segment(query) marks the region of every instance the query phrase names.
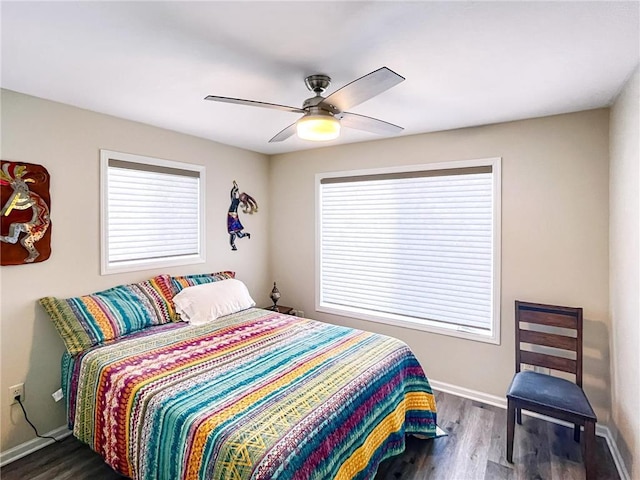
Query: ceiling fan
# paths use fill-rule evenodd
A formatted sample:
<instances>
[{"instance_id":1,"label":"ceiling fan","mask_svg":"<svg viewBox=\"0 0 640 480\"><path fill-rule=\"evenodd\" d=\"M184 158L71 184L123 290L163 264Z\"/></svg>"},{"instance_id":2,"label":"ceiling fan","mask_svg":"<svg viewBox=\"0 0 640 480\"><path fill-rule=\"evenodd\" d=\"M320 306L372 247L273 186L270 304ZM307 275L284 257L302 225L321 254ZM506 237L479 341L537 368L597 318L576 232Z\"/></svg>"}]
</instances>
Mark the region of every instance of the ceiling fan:
<instances>
[{"instance_id":1,"label":"ceiling fan","mask_svg":"<svg viewBox=\"0 0 640 480\"><path fill-rule=\"evenodd\" d=\"M301 138L309 140L321 141L334 139L339 136L341 126L362 130L378 134L396 134L402 131L402 127L378 119L349 112L345 110L366 101L405 80L406 79L385 66L353 81L326 97L321 96L330 84L331 80L329 76L320 74L312 75L305 78L305 85L316 95L305 100L301 108L250 100L210 95L204 98L207 100L268 108L304 114L299 120L285 128L270 139L269 143L284 141L295 133Z\"/></svg>"}]
</instances>

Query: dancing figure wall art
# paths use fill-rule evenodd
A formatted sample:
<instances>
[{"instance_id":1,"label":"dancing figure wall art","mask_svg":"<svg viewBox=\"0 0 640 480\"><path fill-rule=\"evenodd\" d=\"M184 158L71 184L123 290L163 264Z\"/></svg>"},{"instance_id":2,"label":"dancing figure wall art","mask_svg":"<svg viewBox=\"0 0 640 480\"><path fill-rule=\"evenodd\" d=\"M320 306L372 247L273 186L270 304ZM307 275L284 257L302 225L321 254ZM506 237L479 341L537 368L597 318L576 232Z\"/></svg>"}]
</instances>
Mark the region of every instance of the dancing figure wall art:
<instances>
[{"instance_id":1,"label":"dancing figure wall art","mask_svg":"<svg viewBox=\"0 0 640 480\"><path fill-rule=\"evenodd\" d=\"M258 212L258 205L255 199L246 193L239 193L239 189L236 181L234 179L230 195L231 201L227 217L227 228L230 238L231 251L236 251L237 249L235 242L236 238L246 238L250 239L251 236L249 232L244 232L244 227L240 221L238 213L238 207L242 205L242 212L246 214L252 214Z\"/></svg>"},{"instance_id":2,"label":"dancing figure wall art","mask_svg":"<svg viewBox=\"0 0 640 480\"><path fill-rule=\"evenodd\" d=\"M50 241L51 235L49 177L48 172L43 166L20 162L0 161L0 187L2 206L0 213L0 264L5 265L17 265L44 261L49 258L51 251Z\"/></svg>"}]
</instances>

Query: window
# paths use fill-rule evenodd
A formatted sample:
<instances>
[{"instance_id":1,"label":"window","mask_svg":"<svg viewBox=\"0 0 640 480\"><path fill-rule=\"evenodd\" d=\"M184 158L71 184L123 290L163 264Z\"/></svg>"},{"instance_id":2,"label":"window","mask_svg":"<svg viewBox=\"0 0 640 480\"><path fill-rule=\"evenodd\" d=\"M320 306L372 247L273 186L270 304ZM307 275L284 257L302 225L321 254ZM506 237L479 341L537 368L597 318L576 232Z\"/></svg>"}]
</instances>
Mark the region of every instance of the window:
<instances>
[{"instance_id":1,"label":"window","mask_svg":"<svg viewBox=\"0 0 640 480\"><path fill-rule=\"evenodd\" d=\"M110 151L101 150L101 204L102 216L101 273L106 274L204 262L204 198L205 168L201 166Z\"/></svg>"},{"instance_id":2,"label":"window","mask_svg":"<svg viewBox=\"0 0 640 480\"><path fill-rule=\"evenodd\" d=\"M318 174L316 180L318 215L316 308L320 311L490 342L499 343L500 281L500 158L386 169Z\"/></svg>"}]
</instances>

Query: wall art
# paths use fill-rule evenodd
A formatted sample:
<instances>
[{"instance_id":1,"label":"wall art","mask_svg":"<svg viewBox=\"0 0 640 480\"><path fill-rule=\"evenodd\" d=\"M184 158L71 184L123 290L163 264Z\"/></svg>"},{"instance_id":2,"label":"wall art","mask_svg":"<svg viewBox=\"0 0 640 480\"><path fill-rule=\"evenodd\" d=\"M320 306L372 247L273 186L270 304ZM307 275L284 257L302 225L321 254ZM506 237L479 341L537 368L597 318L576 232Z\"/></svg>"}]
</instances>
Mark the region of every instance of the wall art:
<instances>
[{"instance_id":1,"label":"wall art","mask_svg":"<svg viewBox=\"0 0 640 480\"><path fill-rule=\"evenodd\" d=\"M250 238L251 236L249 232L244 232L244 228L240 220L238 213L238 207L242 206L242 212L246 214L252 214L258 212L258 205L255 199L246 193L239 193L239 189L236 180L233 181L233 186L230 192L230 197L231 201L227 217L227 228L230 238L231 250L236 251L237 249L235 242L236 238Z\"/></svg>"},{"instance_id":2,"label":"wall art","mask_svg":"<svg viewBox=\"0 0 640 480\"><path fill-rule=\"evenodd\" d=\"M51 247L50 194L49 189L50 175L44 166L22 162L2 161L0 163L0 191L2 208L0 212L0 265L19 265L44 261L50 257Z\"/></svg>"}]
</instances>

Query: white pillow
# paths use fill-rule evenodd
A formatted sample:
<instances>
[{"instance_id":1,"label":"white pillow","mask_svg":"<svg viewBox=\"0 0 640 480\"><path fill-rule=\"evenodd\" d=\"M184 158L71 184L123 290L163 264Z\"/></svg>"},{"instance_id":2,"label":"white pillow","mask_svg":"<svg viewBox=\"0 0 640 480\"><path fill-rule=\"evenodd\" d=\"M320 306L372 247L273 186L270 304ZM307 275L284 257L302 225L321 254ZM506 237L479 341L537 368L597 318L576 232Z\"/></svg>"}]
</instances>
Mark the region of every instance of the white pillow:
<instances>
[{"instance_id":1,"label":"white pillow","mask_svg":"<svg viewBox=\"0 0 640 480\"><path fill-rule=\"evenodd\" d=\"M177 311L180 315L182 320L194 325L199 325L216 320L217 318L250 308L256 305L251 297L245 284L239 280L232 279L218 281L184 288L173 299Z\"/></svg>"}]
</instances>

